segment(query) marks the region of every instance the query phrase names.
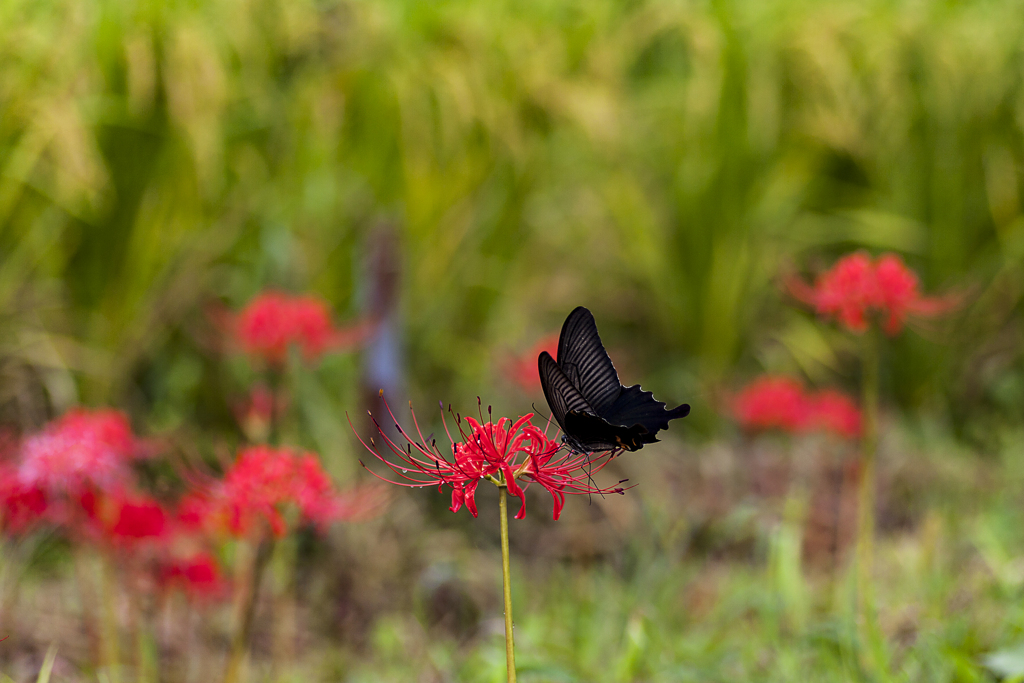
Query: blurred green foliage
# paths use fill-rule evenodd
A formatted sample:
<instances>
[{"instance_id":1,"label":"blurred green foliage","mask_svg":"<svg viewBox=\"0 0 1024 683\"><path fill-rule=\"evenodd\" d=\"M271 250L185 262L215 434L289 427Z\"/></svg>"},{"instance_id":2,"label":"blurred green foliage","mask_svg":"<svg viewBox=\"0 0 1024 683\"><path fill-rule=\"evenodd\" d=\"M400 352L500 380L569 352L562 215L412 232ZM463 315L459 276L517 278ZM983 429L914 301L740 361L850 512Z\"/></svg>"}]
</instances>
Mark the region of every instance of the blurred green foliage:
<instances>
[{"instance_id":1,"label":"blurred green foliage","mask_svg":"<svg viewBox=\"0 0 1024 683\"><path fill-rule=\"evenodd\" d=\"M320 293L346 318L360 309L367 236L380 219L400 225L405 344L414 395L455 400L491 391L500 351L527 348L579 302L594 309L611 348L629 346L630 380L642 379L667 399L695 401L698 390L715 391L734 369L802 370L818 381L856 378L841 340L791 308L776 284L782 270L821 268L849 249L898 250L917 269L931 292L954 287L969 301L959 318L923 335L907 334L893 345L886 387L899 403L949 412L959 425L1018 417L1024 406L1021 312L1024 291L1022 30L1018 0L971 3L670 1L384 2L313 0L13 2L0 7L0 334L5 407L26 427L76 401L115 404L213 422L227 415L210 397L224 393L198 339L211 299L237 307L267 285ZM713 426L714 404L696 411L690 423L705 431Z\"/></svg>"}]
</instances>

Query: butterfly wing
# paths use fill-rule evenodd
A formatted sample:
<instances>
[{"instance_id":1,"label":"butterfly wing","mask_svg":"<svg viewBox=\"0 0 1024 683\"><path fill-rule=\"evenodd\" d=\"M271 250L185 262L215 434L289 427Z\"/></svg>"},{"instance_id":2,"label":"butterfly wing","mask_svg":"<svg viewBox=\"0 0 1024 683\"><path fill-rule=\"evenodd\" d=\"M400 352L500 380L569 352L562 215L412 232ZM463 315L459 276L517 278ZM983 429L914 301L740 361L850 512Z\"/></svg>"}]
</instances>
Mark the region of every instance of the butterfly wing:
<instances>
[{"instance_id":1,"label":"butterfly wing","mask_svg":"<svg viewBox=\"0 0 1024 683\"><path fill-rule=\"evenodd\" d=\"M591 407L594 414L601 416L615 404L623 389L615 369L600 339L594 317L587 308L580 306L573 310L564 322L560 335L557 356L557 365Z\"/></svg>"},{"instance_id":2,"label":"butterfly wing","mask_svg":"<svg viewBox=\"0 0 1024 683\"><path fill-rule=\"evenodd\" d=\"M540 353L538 360L538 368L543 392L553 415L563 432L568 433L566 429L566 415L571 411L593 414L593 409L547 351Z\"/></svg>"},{"instance_id":3,"label":"butterfly wing","mask_svg":"<svg viewBox=\"0 0 1024 683\"><path fill-rule=\"evenodd\" d=\"M670 420L687 416L690 409L686 403L668 411L665 403L656 400L651 392L643 391L638 384L627 388L619 382L617 373L601 342L593 316L585 307L577 307L566 319L560 334L557 363L548 352L542 352L537 361L543 390L553 415L564 433L566 442L574 449L585 452L611 450L619 448L634 451L658 440L655 433L667 428Z\"/></svg>"},{"instance_id":4,"label":"butterfly wing","mask_svg":"<svg viewBox=\"0 0 1024 683\"><path fill-rule=\"evenodd\" d=\"M615 402L602 417L612 424L626 426L642 425L646 431L644 443L654 442L657 430L667 429L670 420L684 417L689 414L690 408L688 404L683 404L671 410L666 410L666 404L654 398L652 392L642 390L640 385L634 385L623 390Z\"/></svg>"}]
</instances>

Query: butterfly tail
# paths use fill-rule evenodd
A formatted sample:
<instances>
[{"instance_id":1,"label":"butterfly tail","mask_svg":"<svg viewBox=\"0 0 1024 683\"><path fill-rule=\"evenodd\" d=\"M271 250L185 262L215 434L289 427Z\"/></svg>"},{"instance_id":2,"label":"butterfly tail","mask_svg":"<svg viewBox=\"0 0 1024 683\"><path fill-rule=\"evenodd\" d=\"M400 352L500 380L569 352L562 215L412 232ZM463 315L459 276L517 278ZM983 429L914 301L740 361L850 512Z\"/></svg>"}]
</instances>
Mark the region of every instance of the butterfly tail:
<instances>
[{"instance_id":1,"label":"butterfly tail","mask_svg":"<svg viewBox=\"0 0 1024 683\"><path fill-rule=\"evenodd\" d=\"M665 417L669 420L686 417L690 412L690 408L689 404L682 404L666 412Z\"/></svg>"}]
</instances>

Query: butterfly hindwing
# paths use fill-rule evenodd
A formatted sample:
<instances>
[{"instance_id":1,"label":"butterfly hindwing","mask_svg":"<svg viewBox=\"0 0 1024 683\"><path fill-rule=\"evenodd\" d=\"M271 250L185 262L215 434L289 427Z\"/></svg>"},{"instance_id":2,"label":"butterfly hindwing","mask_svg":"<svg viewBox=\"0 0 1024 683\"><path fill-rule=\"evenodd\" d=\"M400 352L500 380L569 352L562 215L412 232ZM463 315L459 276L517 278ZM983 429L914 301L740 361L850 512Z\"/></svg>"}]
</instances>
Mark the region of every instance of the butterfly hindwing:
<instances>
[{"instance_id":1,"label":"butterfly hindwing","mask_svg":"<svg viewBox=\"0 0 1024 683\"><path fill-rule=\"evenodd\" d=\"M566 416L566 430L578 450L593 452L620 449L635 451L642 447L644 443L648 443L646 429L639 424L628 427L612 424L598 416L577 411L570 411Z\"/></svg>"},{"instance_id":2,"label":"butterfly hindwing","mask_svg":"<svg viewBox=\"0 0 1024 683\"><path fill-rule=\"evenodd\" d=\"M602 416L618 399L622 389L617 373L600 339L594 317L587 308L580 306L572 311L563 325L559 339L557 365L577 389L596 414Z\"/></svg>"},{"instance_id":3,"label":"butterfly hindwing","mask_svg":"<svg viewBox=\"0 0 1024 683\"><path fill-rule=\"evenodd\" d=\"M634 385L623 390L618 398L605 414L600 415L612 424L625 425L642 425L652 437L659 430L667 429L670 420L683 417L689 414L690 406L683 404L671 410L666 410L666 404L654 398L652 392L642 390L640 385Z\"/></svg>"},{"instance_id":4,"label":"butterfly hindwing","mask_svg":"<svg viewBox=\"0 0 1024 683\"><path fill-rule=\"evenodd\" d=\"M538 367L542 388L552 413L563 432L566 432L565 418L568 412L573 411L588 413L594 413L593 409L583 397L550 355L545 351L540 354L538 360Z\"/></svg>"}]
</instances>

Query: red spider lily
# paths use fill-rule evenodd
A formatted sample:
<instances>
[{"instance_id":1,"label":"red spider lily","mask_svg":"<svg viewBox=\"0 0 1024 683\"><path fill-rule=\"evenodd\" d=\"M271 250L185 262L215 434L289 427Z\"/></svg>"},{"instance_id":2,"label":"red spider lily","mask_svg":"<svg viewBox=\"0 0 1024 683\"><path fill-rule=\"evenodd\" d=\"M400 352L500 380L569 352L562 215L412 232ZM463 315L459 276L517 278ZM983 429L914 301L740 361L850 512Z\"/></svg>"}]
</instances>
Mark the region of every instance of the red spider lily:
<instances>
[{"instance_id":1,"label":"red spider lily","mask_svg":"<svg viewBox=\"0 0 1024 683\"><path fill-rule=\"evenodd\" d=\"M442 454L435 439L425 439L410 405L417 440L409 435L398 423L388 406L388 413L407 445L403 448L393 441L374 419L383 442L393 459L381 455L374 438L366 442L357 435L363 445L398 477L395 481L370 472L387 483L414 488L436 486L440 492L447 486L452 489L450 510L455 513L464 505L475 518L478 513L475 498L476 487L483 480L506 487L510 495L518 497L522 503L515 519L525 517L525 487L520 487L516 480L522 478L526 484L536 482L550 492L554 499L554 518L558 520L566 494L593 494L624 493L625 489L617 485L605 489L589 483L591 475L603 469L619 452L610 450L599 455L568 452L557 456L563 446L531 423L532 412L513 422L507 417L486 421L455 415L460 440L454 439L442 414L444 429L451 444L451 458ZM463 428L463 420L469 428L468 434Z\"/></svg>"},{"instance_id":2,"label":"red spider lily","mask_svg":"<svg viewBox=\"0 0 1024 683\"><path fill-rule=\"evenodd\" d=\"M862 432L862 413L853 400L844 394L834 390L823 390L811 398L811 424L819 428L849 439L858 438Z\"/></svg>"},{"instance_id":3,"label":"red spider lily","mask_svg":"<svg viewBox=\"0 0 1024 683\"><path fill-rule=\"evenodd\" d=\"M741 391L733 400L733 411L737 420L744 428L752 430L777 429L788 432L799 432L807 429L811 415L811 407L805 395L803 386L797 381L789 377L765 375L755 380Z\"/></svg>"},{"instance_id":4,"label":"red spider lily","mask_svg":"<svg viewBox=\"0 0 1024 683\"><path fill-rule=\"evenodd\" d=\"M188 492L178 503L174 517L176 526L188 532L201 532L210 526L209 522L216 514L218 505L211 494L211 487L206 487Z\"/></svg>"},{"instance_id":5,"label":"red spider lily","mask_svg":"<svg viewBox=\"0 0 1024 683\"><path fill-rule=\"evenodd\" d=\"M243 349L248 353L263 358L268 364L279 365L285 360L289 346L295 344L308 362L314 360L328 350L350 347L359 343L369 334L369 326L360 325L350 329L336 329L331 321L330 311L325 303L313 296L293 296L278 292L270 291L258 295L240 312L235 321L235 335Z\"/></svg>"},{"instance_id":6,"label":"red spider lily","mask_svg":"<svg viewBox=\"0 0 1024 683\"><path fill-rule=\"evenodd\" d=\"M835 390L828 389L818 392L808 392L800 382L790 377L767 375L755 380L737 394L733 401L733 413L743 428L754 431L776 429L795 434L818 430L829 431L845 438L857 438L861 432L861 411L849 397Z\"/></svg>"},{"instance_id":7,"label":"red spider lily","mask_svg":"<svg viewBox=\"0 0 1024 683\"><path fill-rule=\"evenodd\" d=\"M298 523L310 523L323 527L334 521L367 515L379 507L379 497L374 497L371 491L361 490L351 494L342 494L337 491L315 454L295 452L289 449L264 446L253 446L243 450L226 474L224 480L185 498L179 505L177 519L186 528L222 531L237 536L245 536L266 528L275 536L283 536Z\"/></svg>"},{"instance_id":8,"label":"red spider lily","mask_svg":"<svg viewBox=\"0 0 1024 683\"><path fill-rule=\"evenodd\" d=\"M182 590L190 599L201 600L228 596L227 581L223 578L219 565L213 555L207 552L198 552L186 558L165 561L159 569L157 583L166 590L176 588Z\"/></svg>"},{"instance_id":9,"label":"red spider lily","mask_svg":"<svg viewBox=\"0 0 1024 683\"><path fill-rule=\"evenodd\" d=\"M524 391L530 393L534 392L541 388L537 362L537 358L541 352L546 351L554 357L556 356L559 337L557 332L538 341L531 350L522 355L509 358L505 366L507 376Z\"/></svg>"},{"instance_id":10,"label":"red spider lily","mask_svg":"<svg viewBox=\"0 0 1024 683\"><path fill-rule=\"evenodd\" d=\"M59 521L67 527L76 539L86 539L108 549L136 549L153 541L162 541L170 537L173 531L172 519L163 506L147 494L121 487L105 491L92 488L82 491L75 499L66 501L59 515Z\"/></svg>"},{"instance_id":11,"label":"red spider lily","mask_svg":"<svg viewBox=\"0 0 1024 683\"><path fill-rule=\"evenodd\" d=\"M871 316L881 316L883 330L890 335L895 335L901 330L909 316L929 317L939 315L952 309L957 303L953 297L925 297L920 294L918 277L906 266L898 255L890 253L882 255L874 263L866 252L857 252L839 259L832 268L819 276L813 287L796 277L787 279L787 288L793 297L811 306L821 315L836 319L851 331L859 333L867 331Z\"/></svg>"},{"instance_id":12,"label":"red spider lily","mask_svg":"<svg viewBox=\"0 0 1024 683\"><path fill-rule=\"evenodd\" d=\"M5 533L17 535L29 531L38 523L47 521L52 509L46 492L40 487L23 483L17 478L17 470L12 466L5 464L0 466L0 527Z\"/></svg>"},{"instance_id":13,"label":"red spider lily","mask_svg":"<svg viewBox=\"0 0 1024 683\"><path fill-rule=\"evenodd\" d=\"M135 541L143 539L163 537L168 529L168 517L162 506L155 501L142 496L133 496L113 500L113 506L115 510L114 520L109 531L111 538L120 541Z\"/></svg>"},{"instance_id":14,"label":"red spider lily","mask_svg":"<svg viewBox=\"0 0 1024 683\"><path fill-rule=\"evenodd\" d=\"M591 476L605 467L616 456L616 452L606 452L595 458L593 454L576 452L569 449L562 449L561 444L549 439L544 451L538 454L530 453L528 459L519 470L519 475L530 481L536 482L553 496L553 519L558 520L565 502L565 494L578 495L624 493L626 489L620 486L598 488L591 483ZM515 518L522 519L526 509L522 508ZM617 483L622 484L625 480Z\"/></svg>"},{"instance_id":15,"label":"red spider lily","mask_svg":"<svg viewBox=\"0 0 1024 683\"><path fill-rule=\"evenodd\" d=\"M26 486L38 486L50 492L65 492L75 495L92 486L104 489L123 485L130 475L129 463L145 451L141 442L133 436L127 417L121 412L108 409L91 410L75 409L49 425L40 433L26 439L21 447L17 478Z\"/></svg>"},{"instance_id":16,"label":"red spider lily","mask_svg":"<svg viewBox=\"0 0 1024 683\"><path fill-rule=\"evenodd\" d=\"M957 305L956 297L923 297L919 291L919 281L917 275L906 266L897 254L883 254L876 263L875 272L882 303L881 308L887 315L883 328L890 336L899 332L908 316L932 317L947 312Z\"/></svg>"}]
</instances>

